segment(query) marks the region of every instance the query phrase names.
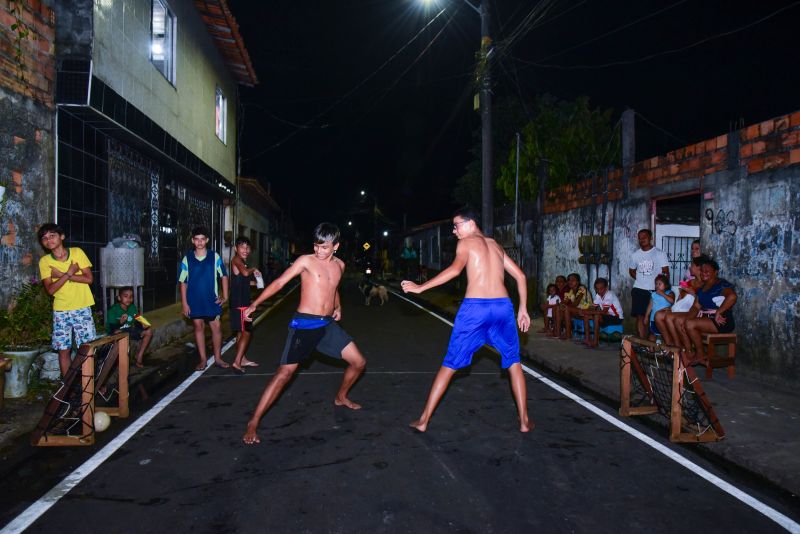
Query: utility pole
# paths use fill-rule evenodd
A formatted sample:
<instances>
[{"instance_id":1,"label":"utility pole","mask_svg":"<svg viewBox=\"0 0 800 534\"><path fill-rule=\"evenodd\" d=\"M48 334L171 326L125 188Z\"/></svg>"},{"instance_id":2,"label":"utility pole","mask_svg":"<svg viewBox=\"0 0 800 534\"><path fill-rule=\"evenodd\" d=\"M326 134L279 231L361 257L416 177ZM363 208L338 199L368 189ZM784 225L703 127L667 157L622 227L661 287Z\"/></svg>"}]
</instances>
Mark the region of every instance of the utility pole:
<instances>
[{"instance_id":1,"label":"utility pole","mask_svg":"<svg viewBox=\"0 0 800 534\"><path fill-rule=\"evenodd\" d=\"M493 236L493 205L492 155L491 74L491 64L493 52L493 47L490 35L490 23L489 0L482 0L479 9L481 21L481 42L480 63L479 67L481 76L480 85L480 102L482 130L482 211L483 233L487 236Z\"/></svg>"}]
</instances>

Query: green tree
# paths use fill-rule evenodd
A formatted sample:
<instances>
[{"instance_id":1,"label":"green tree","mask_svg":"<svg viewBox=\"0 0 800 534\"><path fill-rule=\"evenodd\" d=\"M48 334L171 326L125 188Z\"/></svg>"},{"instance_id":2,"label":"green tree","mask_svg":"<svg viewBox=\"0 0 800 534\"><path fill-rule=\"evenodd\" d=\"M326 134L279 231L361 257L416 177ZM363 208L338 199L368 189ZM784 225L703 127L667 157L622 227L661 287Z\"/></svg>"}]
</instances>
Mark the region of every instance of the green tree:
<instances>
[{"instance_id":1,"label":"green tree","mask_svg":"<svg viewBox=\"0 0 800 534\"><path fill-rule=\"evenodd\" d=\"M573 101L563 101L549 95L536 98L533 111L533 119L522 128L519 164L519 182L520 198L524 200L535 200L539 186L538 170L543 161L547 161L548 175L547 187L551 188L580 180L587 174L619 163L621 151L619 129L611 124L612 110L591 109L588 97L580 97ZM510 199L514 198L516 169L516 145L512 141L506 152L508 156L501 168L498 180L498 188Z\"/></svg>"},{"instance_id":2,"label":"green tree","mask_svg":"<svg viewBox=\"0 0 800 534\"><path fill-rule=\"evenodd\" d=\"M533 102L522 103L519 98L501 97L496 100L492 110L493 167L492 176L499 176L504 162L504 156L511 147L515 147L515 132L520 131L528 121L527 111L532 108ZM458 204L480 207L482 199L481 180L481 129L478 125L473 132L473 143L470 149L473 159L467 164L464 175L457 180L453 193L453 199ZM513 199L513 182L510 197L506 194L506 200ZM497 198L497 202L502 202L503 198ZM497 189L500 194L505 192L501 189Z\"/></svg>"}]
</instances>

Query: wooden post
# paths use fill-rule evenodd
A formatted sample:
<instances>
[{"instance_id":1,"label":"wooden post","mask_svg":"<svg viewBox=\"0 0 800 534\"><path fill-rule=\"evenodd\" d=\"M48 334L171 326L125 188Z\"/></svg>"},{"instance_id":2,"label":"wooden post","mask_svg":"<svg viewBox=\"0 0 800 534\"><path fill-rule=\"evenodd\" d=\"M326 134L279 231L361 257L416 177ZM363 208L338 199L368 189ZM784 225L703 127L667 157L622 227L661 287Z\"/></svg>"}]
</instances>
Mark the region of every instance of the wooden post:
<instances>
[{"instance_id":1,"label":"wooden post","mask_svg":"<svg viewBox=\"0 0 800 534\"><path fill-rule=\"evenodd\" d=\"M625 417L630 416L630 392L631 370L631 359L629 355L632 348L629 338L623 339L620 357L620 404L619 415Z\"/></svg>"},{"instance_id":2,"label":"wooden post","mask_svg":"<svg viewBox=\"0 0 800 534\"><path fill-rule=\"evenodd\" d=\"M82 421L82 436L81 441L86 444L94 444L94 403L95 388L94 365L95 360L94 355L94 349L91 349L89 353L83 362L81 369L81 401L82 405L87 407L83 414Z\"/></svg>"},{"instance_id":3,"label":"wooden post","mask_svg":"<svg viewBox=\"0 0 800 534\"><path fill-rule=\"evenodd\" d=\"M676 353L672 352L673 366L672 387L670 417L670 441L679 441L681 436L682 413L680 404L682 391L682 364L680 358L676 357Z\"/></svg>"}]
</instances>

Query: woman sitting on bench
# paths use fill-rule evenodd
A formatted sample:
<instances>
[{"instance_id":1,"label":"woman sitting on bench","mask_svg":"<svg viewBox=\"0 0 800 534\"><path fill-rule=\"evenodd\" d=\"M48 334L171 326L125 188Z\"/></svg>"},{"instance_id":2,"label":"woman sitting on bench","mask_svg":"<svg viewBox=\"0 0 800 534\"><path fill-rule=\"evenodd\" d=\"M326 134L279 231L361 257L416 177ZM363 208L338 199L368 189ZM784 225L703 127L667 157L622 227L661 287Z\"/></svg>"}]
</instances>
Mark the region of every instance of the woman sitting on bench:
<instances>
[{"instance_id":1,"label":"woman sitting on bench","mask_svg":"<svg viewBox=\"0 0 800 534\"><path fill-rule=\"evenodd\" d=\"M697 311L692 309L696 298L696 290L702 286L700 275L702 265L711 258L703 255L692 258L690 266L690 277L680 282L678 298L671 308L660 309L655 315L656 326L666 344L672 346L681 346L679 331L684 323L688 318L697 316Z\"/></svg>"},{"instance_id":2,"label":"woman sitting on bench","mask_svg":"<svg viewBox=\"0 0 800 534\"><path fill-rule=\"evenodd\" d=\"M716 261L709 259L701 267L700 278L702 285L696 290L696 298L692 310L698 312L696 317L687 319L679 331L680 343L687 355L689 362L698 363L704 358L697 353L702 354L702 334L730 333L734 330L735 324L732 309L738 297L731 283L724 279L718 278L719 265Z\"/></svg>"}]
</instances>

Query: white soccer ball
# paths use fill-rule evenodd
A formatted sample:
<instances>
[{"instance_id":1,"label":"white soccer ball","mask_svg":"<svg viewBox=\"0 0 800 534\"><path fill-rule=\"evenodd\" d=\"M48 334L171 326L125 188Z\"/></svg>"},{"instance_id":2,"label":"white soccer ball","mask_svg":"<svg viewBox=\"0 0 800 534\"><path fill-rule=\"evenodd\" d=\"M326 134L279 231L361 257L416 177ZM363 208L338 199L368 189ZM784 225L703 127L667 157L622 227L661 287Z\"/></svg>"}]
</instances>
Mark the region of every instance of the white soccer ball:
<instances>
[{"instance_id":1,"label":"white soccer ball","mask_svg":"<svg viewBox=\"0 0 800 534\"><path fill-rule=\"evenodd\" d=\"M105 431L110 425L111 420L109 415L103 411L96 411L94 414L94 423L95 431L100 432Z\"/></svg>"}]
</instances>

